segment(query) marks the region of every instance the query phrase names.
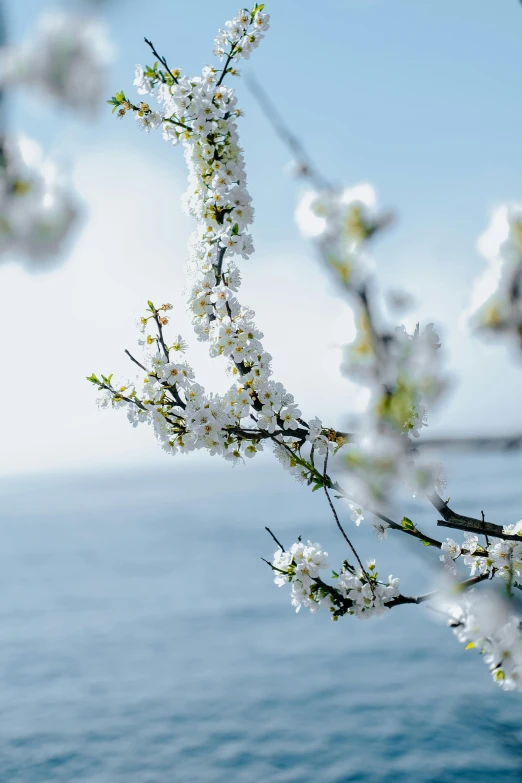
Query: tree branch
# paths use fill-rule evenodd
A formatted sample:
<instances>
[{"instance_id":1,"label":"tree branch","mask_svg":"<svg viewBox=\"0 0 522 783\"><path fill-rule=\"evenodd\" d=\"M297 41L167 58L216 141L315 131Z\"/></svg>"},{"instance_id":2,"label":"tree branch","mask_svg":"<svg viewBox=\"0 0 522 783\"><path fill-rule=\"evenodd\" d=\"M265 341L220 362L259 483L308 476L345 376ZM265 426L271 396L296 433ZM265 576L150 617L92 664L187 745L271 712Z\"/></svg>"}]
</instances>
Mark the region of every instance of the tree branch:
<instances>
[{"instance_id":1,"label":"tree branch","mask_svg":"<svg viewBox=\"0 0 522 783\"><path fill-rule=\"evenodd\" d=\"M164 67L169 74L173 80L175 84L178 84L178 80L171 71L168 66L165 58L159 55L151 41L146 38L144 38L145 43L151 48L153 54Z\"/></svg>"},{"instance_id":2,"label":"tree branch","mask_svg":"<svg viewBox=\"0 0 522 783\"><path fill-rule=\"evenodd\" d=\"M331 510L339 530L352 551L357 560L362 572L370 586L373 595L375 595L373 583L364 567L360 558L355 548L343 528L329 494L327 486L327 479L328 449L326 452L324 463L324 468L323 479L324 477L323 488Z\"/></svg>"},{"instance_id":3,"label":"tree branch","mask_svg":"<svg viewBox=\"0 0 522 783\"><path fill-rule=\"evenodd\" d=\"M450 508L447 502L443 501L437 493L433 492L428 498L429 500L444 518L436 523L440 526L486 535L491 535L498 538L509 540L522 541L521 536L504 533L502 526L457 513Z\"/></svg>"}]
</instances>

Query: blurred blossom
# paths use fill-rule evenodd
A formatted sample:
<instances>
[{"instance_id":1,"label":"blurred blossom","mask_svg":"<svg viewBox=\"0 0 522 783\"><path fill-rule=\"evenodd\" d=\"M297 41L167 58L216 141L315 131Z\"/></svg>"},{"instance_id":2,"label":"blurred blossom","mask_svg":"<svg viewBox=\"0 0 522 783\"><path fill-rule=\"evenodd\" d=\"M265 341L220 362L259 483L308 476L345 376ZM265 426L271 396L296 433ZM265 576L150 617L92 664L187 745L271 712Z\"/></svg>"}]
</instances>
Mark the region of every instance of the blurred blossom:
<instances>
[{"instance_id":1,"label":"blurred blossom","mask_svg":"<svg viewBox=\"0 0 522 783\"><path fill-rule=\"evenodd\" d=\"M87 114L92 113L102 105L105 95L105 72L114 55L113 47L109 40L105 26L94 18L55 10L45 13L40 19L32 35L22 42L5 48L0 57L0 81L5 88L26 85L38 91L46 93L70 108Z\"/></svg>"},{"instance_id":2,"label":"blurred blossom","mask_svg":"<svg viewBox=\"0 0 522 783\"><path fill-rule=\"evenodd\" d=\"M76 197L58 175L57 171L51 163L43 159L41 150L37 143L27 138L14 138L6 137L0 149L0 261L18 254L26 262L42 262L58 252L77 219L78 209Z\"/></svg>"},{"instance_id":3,"label":"blurred blossom","mask_svg":"<svg viewBox=\"0 0 522 783\"><path fill-rule=\"evenodd\" d=\"M472 305L468 313L473 327L484 333L503 333L515 339L518 345L522 346L522 205L505 205L494 211L488 229L479 239L478 248L490 265L475 285Z\"/></svg>"},{"instance_id":4,"label":"blurred blossom","mask_svg":"<svg viewBox=\"0 0 522 783\"><path fill-rule=\"evenodd\" d=\"M514 614L512 606L498 592L491 589L475 589L452 596L450 587L438 601L438 608L448 614L449 622L458 640L466 645L466 649L474 649L481 654L495 681L505 690L522 690L522 635L520 619Z\"/></svg>"}]
</instances>

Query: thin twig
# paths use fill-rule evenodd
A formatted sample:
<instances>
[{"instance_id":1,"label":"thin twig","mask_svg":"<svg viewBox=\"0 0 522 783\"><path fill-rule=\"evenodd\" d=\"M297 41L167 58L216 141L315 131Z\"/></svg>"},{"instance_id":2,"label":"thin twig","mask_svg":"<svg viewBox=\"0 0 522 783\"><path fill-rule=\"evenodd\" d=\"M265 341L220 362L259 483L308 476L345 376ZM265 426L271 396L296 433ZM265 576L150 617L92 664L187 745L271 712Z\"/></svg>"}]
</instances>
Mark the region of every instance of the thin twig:
<instances>
[{"instance_id":1,"label":"thin twig","mask_svg":"<svg viewBox=\"0 0 522 783\"><path fill-rule=\"evenodd\" d=\"M230 51L227 56L227 60L226 61L220 77L217 83L216 87L219 87L222 83L225 77L230 63L235 54L236 45L233 45Z\"/></svg>"},{"instance_id":2,"label":"thin twig","mask_svg":"<svg viewBox=\"0 0 522 783\"><path fill-rule=\"evenodd\" d=\"M154 310L153 316L156 323L157 324L159 340L168 363L170 360L169 352L167 348L164 340L162 326L159 319L158 312Z\"/></svg>"},{"instance_id":3,"label":"thin twig","mask_svg":"<svg viewBox=\"0 0 522 783\"><path fill-rule=\"evenodd\" d=\"M151 41L146 38L144 38L145 43L151 48L152 52L159 61L165 68L173 80L175 84L178 84L178 80L171 71L168 66L165 58L159 55Z\"/></svg>"},{"instance_id":4,"label":"thin twig","mask_svg":"<svg viewBox=\"0 0 522 783\"><path fill-rule=\"evenodd\" d=\"M399 596L386 604L386 606L391 607L404 604L419 604L430 600L438 594L438 591L434 591L415 597ZM488 574L483 574L473 577L458 584L457 586L459 590L464 590L488 578Z\"/></svg>"},{"instance_id":5,"label":"thin twig","mask_svg":"<svg viewBox=\"0 0 522 783\"><path fill-rule=\"evenodd\" d=\"M338 516L328 491L327 484L327 479L328 449L327 449L324 462L323 484L323 488L332 512L337 525L345 540L351 549L358 562L361 569L369 585L373 595L375 596L373 583L364 567L360 558L355 548L350 540L341 524Z\"/></svg>"},{"instance_id":6,"label":"thin twig","mask_svg":"<svg viewBox=\"0 0 522 783\"><path fill-rule=\"evenodd\" d=\"M107 384L102 383L99 387L107 390L114 396L120 397L123 400L128 403L132 403L138 407L142 410L147 411L147 408L138 400L127 397Z\"/></svg>"},{"instance_id":7,"label":"thin twig","mask_svg":"<svg viewBox=\"0 0 522 783\"><path fill-rule=\"evenodd\" d=\"M282 544L281 543L276 537L269 527L265 526L265 530L268 532L275 542L280 549L284 552L286 551Z\"/></svg>"},{"instance_id":8,"label":"thin twig","mask_svg":"<svg viewBox=\"0 0 522 783\"><path fill-rule=\"evenodd\" d=\"M291 132L267 94L256 79L251 74L246 77L247 87L256 100L266 118L276 134L290 150L300 165L302 166L303 174L309 177L321 189L331 189L331 185L328 182L318 170L298 137Z\"/></svg>"},{"instance_id":9,"label":"thin twig","mask_svg":"<svg viewBox=\"0 0 522 783\"><path fill-rule=\"evenodd\" d=\"M137 361L127 349L125 349L125 352L134 363L143 370L144 370L147 375L151 375L152 373L148 370L138 361Z\"/></svg>"}]
</instances>

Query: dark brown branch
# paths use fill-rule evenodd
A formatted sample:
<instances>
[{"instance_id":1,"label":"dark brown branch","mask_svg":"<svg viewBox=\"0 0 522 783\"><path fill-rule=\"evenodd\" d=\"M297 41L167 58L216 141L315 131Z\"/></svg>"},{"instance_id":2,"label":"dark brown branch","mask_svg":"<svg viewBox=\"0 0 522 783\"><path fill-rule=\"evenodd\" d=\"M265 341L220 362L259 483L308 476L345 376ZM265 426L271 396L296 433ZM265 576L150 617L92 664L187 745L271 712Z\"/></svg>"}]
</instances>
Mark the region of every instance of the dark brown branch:
<instances>
[{"instance_id":1,"label":"dark brown branch","mask_svg":"<svg viewBox=\"0 0 522 783\"><path fill-rule=\"evenodd\" d=\"M163 335L163 331L157 311L155 310L153 314L154 319L156 323L158 330L158 337L164 353L168 363L170 360L169 352L165 343Z\"/></svg>"},{"instance_id":2,"label":"dark brown branch","mask_svg":"<svg viewBox=\"0 0 522 783\"><path fill-rule=\"evenodd\" d=\"M216 274L219 282L222 272L222 267L224 258L226 251L226 246L219 247L216 269Z\"/></svg>"},{"instance_id":3,"label":"dark brown branch","mask_svg":"<svg viewBox=\"0 0 522 783\"><path fill-rule=\"evenodd\" d=\"M151 375L151 372L144 367L139 361L138 362L126 348L125 351L124 351L135 364L143 370L144 370L147 375Z\"/></svg>"},{"instance_id":4,"label":"dark brown branch","mask_svg":"<svg viewBox=\"0 0 522 783\"><path fill-rule=\"evenodd\" d=\"M501 526L490 523L481 523L472 519L458 518L450 518L446 520L438 520L437 523L438 526L450 528L463 531L476 533L478 535L482 534L486 536L488 535L505 540L517 541L522 544L522 538L520 535L506 534Z\"/></svg>"},{"instance_id":5,"label":"dark brown branch","mask_svg":"<svg viewBox=\"0 0 522 783\"><path fill-rule=\"evenodd\" d=\"M109 391L113 396L117 396L122 400L128 403L133 404L140 408L142 410L147 411L147 408L138 400L127 397L122 394L110 386L106 384L102 383L99 387Z\"/></svg>"},{"instance_id":6,"label":"dark brown branch","mask_svg":"<svg viewBox=\"0 0 522 783\"><path fill-rule=\"evenodd\" d=\"M414 597L400 595L385 604L386 607L392 608L395 606L406 604L420 604L426 601L431 600L436 594L436 590L431 592L420 596Z\"/></svg>"},{"instance_id":7,"label":"dark brown branch","mask_svg":"<svg viewBox=\"0 0 522 783\"><path fill-rule=\"evenodd\" d=\"M440 513L443 518L437 522L438 525L478 534L489 535L502 539L520 541L522 540L521 536L504 533L502 526L457 513L450 508L447 502L443 501L437 493L433 492L428 498L433 505Z\"/></svg>"},{"instance_id":8,"label":"dark brown branch","mask_svg":"<svg viewBox=\"0 0 522 783\"><path fill-rule=\"evenodd\" d=\"M280 549L284 552L286 551L282 544L281 543L276 537L269 527L265 526L265 529L270 535Z\"/></svg>"},{"instance_id":9,"label":"dark brown branch","mask_svg":"<svg viewBox=\"0 0 522 783\"><path fill-rule=\"evenodd\" d=\"M154 372L148 370L138 361L132 355L126 348L125 352L134 363L143 370L151 377L155 378L165 388L171 393L174 400L182 409L186 409L186 404L182 400L178 393L176 385L172 385L167 382L161 382L160 380Z\"/></svg>"},{"instance_id":10,"label":"dark brown branch","mask_svg":"<svg viewBox=\"0 0 522 783\"><path fill-rule=\"evenodd\" d=\"M432 591L432 592L416 597L410 597L401 595L386 604L386 606L391 608L394 606L405 604L420 604L430 600L437 595L437 591ZM459 583L458 587L460 590L464 590L480 582L486 580L489 576L488 572Z\"/></svg>"},{"instance_id":11,"label":"dark brown branch","mask_svg":"<svg viewBox=\"0 0 522 783\"><path fill-rule=\"evenodd\" d=\"M146 38L144 38L145 43L151 48L153 54L164 67L169 74L173 80L175 84L178 84L178 80L171 71L168 66L165 58L159 55L151 41Z\"/></svg>"},{"instance_id":12,"label":"dark brown branch","mask_svg":"<svg viewBox=\"0 0 522 783\"><path fill-rule=\"evenodd\" d=\"M230 51L227 56L227 60L226 61L220 77L217 83L216 87L219 87L222 83L226 75L229 66L235 54L236 45L233 45Z\"/></svg>"}]
</instances>

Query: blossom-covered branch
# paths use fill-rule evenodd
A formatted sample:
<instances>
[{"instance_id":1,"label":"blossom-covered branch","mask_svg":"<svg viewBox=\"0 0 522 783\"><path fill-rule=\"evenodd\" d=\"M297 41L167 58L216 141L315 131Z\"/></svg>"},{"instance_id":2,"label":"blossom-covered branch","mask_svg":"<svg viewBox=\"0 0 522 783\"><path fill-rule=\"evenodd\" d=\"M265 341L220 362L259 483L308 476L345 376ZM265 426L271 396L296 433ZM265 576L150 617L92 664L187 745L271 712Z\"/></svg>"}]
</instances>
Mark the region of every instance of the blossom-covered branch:
<instances>
[{"instance_id":1,"label":"blossom-covered branch","mask_svg":"<svg viewBox=\"0 0 522 783\"><path fill-rule=\"evenodd\" d=\"M357 337L345 348L342 372L350 379L367 386L370 400L354 434L343 433L324 425L318 418L304 417L292 394L272 376L271 359L251 310L239 300L241 277L237 259L250 259L255 248L249 231L254 215L236 123L242 113L228 79L239 75L237 65L259 45L270 23L263 4L242 10L218 32L213 50L222 67L206 66L199 75L188 77L157 53L152 41L146 41L157 60L150 66L136 66L134 85L144 100L133 102L121 91L108 101L120 118L130 114L147 134L160 129L166 142L183 145L190 181L183 205L197 223L189 247L189 291L187 305L197 339L208 344L211 358L222 357L233 383L225 394L207 392L184 357L187 347L181 336L168 337L170 304L151 303L139 322L140 359L127 351L130 359L141 371L136 380L115 382L112 375L88 377L101 391L100 406L126 409L131 424L150 423L163 449L171 454L202 449L237 464L270 446L283 467L314 491L322 489L336 525L355 562L344 560L331 585L319 575L327 566L327 556L319 544L296 542L287 552L272 533L278 548L269 564L279 585L291 583L291 600L297 611L302 605L315 612L324 602L335 620L347 614L365 619L398 605L425 603L433 594L416 598L400 595L398 578L379 579L372 559L365 565L340 518L345 508L357 526L369 515L380 541L393 529L416 539L425 547L438 549L446 572L456 575L456 561L461 560L470 570L470 577L458 583L460 594L496 576L504 580L506 593L511 597L522 574L522 541L518 544L519 527L501 527L455 513L441 497L444 481L440 465L430 463L415 447L415 440L426 425L428 409L442 398L446 385L438 335L432 323L409 332L403 325L389 325L377 310L371 244L392 219L388 212L377 211L374 192L367 184L346 189L328 183L305 158L297 162L296 171L312 185L298 207L298 224L315 239L318 254L356 314ZM428 498L448 526L466 531L462 545L448 538L443 542L422 532L410 518L393 521L398 487ZM294 153L304 152L265 98L263 106ZM339 479L328 472L329 458L341 450L336 468L344 474ZM522 646L522 637L513 635L510 641ZM508 682L516 680L514 668Z\"/></svg>"}]
</instances>

